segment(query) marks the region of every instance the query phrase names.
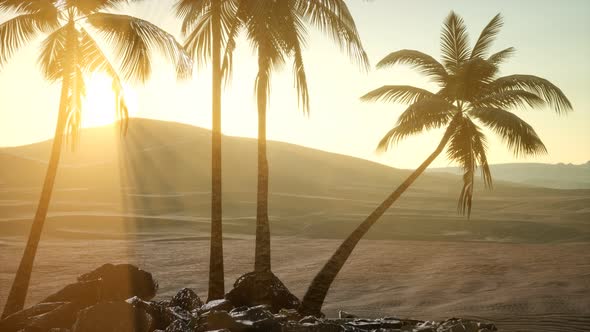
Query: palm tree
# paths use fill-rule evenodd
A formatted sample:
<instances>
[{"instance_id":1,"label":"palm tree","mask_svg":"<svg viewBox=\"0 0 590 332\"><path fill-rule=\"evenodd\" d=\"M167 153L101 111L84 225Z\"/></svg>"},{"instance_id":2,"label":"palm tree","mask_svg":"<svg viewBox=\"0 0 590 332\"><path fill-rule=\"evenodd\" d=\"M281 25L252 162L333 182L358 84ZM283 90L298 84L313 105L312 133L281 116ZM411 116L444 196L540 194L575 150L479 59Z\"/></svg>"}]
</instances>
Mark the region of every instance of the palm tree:
<instances>
[{"instance_id":1,"label":"palm tree","mask_svg":"<svg viewBox=\"0 0 590 332\"><path fill-rule=\"evenodd\" d=\"M121 120L122 133L126 131L128 115L122 88L122 78L143 81L149 78L151 71L151 53L155 48L176 64L179 75L189 75L193 64L172 36L149 22L133 17L104 12L105 10L129 1L123 0L98 0L76 1L52 0L0 0L0 10L15 13L15 16L0 25L0 65L4 64L18 49L41 33L49 34L43 42L38 61L45 78L52 82L61 81L61 93L58 117L50 158L39 202L28 240L5 306L2 318L23 309L30 280L33 264L51 196L59 161L64 136L71 138L73 144L80 131L83 98L85 94L84 74L95 72L104 72L112 78L112 86L115 93L114 102L118 116ZM117 71L93 37L93 33L100 36L114 47L114 54L120 61L120 70Z\"/></svg>"},{"instance_id":2,"label":"palm tree","mask_svg":"<svg viewBox=\"0 0 590 332\"><path fill-rule=\"evenodd\" d=\"M268 200L269 170L266 146L266 117L268 101L271 89L271 75L273 71L284 65L288 58L292 58L295 83L298 94L299 105L306 115L309 111L309 95L302 51L302 47L306 39L305 23L313 25L329 35L341 48L346 49L350 57L362 66L368 69L368 59L363 47L352 16L343 0L248 0L241 1L238 11L241 24L258 55L258 72L255 83L255 89L258 111L258 166L255 271L258 275L271 271L271 257L270 230L268 216ZM232 41L238 27L229 33Z\"/></svg>"},{"instance_id":3,"label":"palm tree","mask_svg":"<svg viewBox=\"0 0 590 332\"><path fill-rule=\"evenodd\" d=\"M222 299L225 293L224 286L223 242L222 229L222 204L221 119L221 96L223 71L221 65L221 57L222 47L225 48L229 31L237 24L236 13L238 4L237 0L179 0L176 4L176 11L178 16L183 19L182 32L187 38L184 46L195 61L199 64L205 63L210 57L212 64L212 184L211 207L211 231L209 281L208 300Z\"/></svg>"},{"instance_id":4,"label":"palm tree","mask_svg":"<svg viewBox=\"0 0 590 332\"><path fill-rule=\"evenodd\" d=\"M444 135L434 152L348 236L313 280L304 297L300 309L305 314L319 314L331 284L357 244L370 228L446 147L448 159L458 163L463 168L463 187L459 196L458 211L469 216L471 211L476 169L481 167L482 177L486 187L491 188L492 179L486 155L486 138L480 126L486 126L500 136L516 156L544 154L547 150L534 129L510 110L518 108L536 108L546 105L551 106L560 115L572 109L570 102L559 88L543 78L530 75L514 75L499 77L499 65L515 52L513 48L508 48L486 57L489 49L502 25L501 15L495 16L483 30L473 48L469 48L466 28L462 19L452 12L444 22L441 40L442 64L430 56L415 50L403 50L391 53L378 63L377 68L383 68L400 64L409 64L427 76L440 86L440 90L435 93L416 87L400 85L387 85L372 91L361 97L365 101L375 101L379 100L407 103L408 107L401 115L396 124L383 138L378 145L378 150L384 151L406 137L432 129L445 128Z\"/></svg>"}]
</instances>

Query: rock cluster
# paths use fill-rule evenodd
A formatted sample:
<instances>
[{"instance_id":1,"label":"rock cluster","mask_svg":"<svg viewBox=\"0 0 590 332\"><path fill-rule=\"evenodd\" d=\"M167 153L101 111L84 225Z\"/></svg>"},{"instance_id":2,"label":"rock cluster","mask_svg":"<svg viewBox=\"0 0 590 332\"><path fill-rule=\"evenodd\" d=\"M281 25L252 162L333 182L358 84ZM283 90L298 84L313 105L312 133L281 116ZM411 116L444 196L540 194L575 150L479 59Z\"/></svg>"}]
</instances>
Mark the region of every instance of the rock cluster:
<instances>
[{"instance_id":1,"label":"rock cluster","mask_svg":"<svg viewBox=\"0 0 590 332\"><path fill-rule=\"evenodd\" d=\"M130 265L114 265L108 264L78 278L78 282L67 286L35 306L16 313L0 321L0 331L13 332L131 332L199 332L204 331L231 332L402 332L496 332L494 325L454 318L441 322L422 321L394 318L362 319L345 312L340 312L340 318L332 319L301 316L296 310L299 300L271 273L264 280L266 286L257 295L255 287L260 287L252 274L243 275L224 299L204 303L192 289L184 288L168 301L150 301L158 288L150 274Z\"/></svg>"}]
</instances>

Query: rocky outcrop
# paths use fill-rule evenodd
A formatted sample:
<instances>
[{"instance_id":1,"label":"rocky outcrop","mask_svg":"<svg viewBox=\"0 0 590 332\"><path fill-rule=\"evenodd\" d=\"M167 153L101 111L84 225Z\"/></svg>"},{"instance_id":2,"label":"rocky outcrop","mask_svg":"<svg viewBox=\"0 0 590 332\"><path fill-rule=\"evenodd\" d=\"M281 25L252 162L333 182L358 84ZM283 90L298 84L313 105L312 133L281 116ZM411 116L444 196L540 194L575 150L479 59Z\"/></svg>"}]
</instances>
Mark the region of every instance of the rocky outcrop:
<instances>
[{"instance_id":1,"label":"rocky outcrop","mask_svg":"<svg viewBox=\"0 0 590 332\"><path fill-rule=\"evenodd\" d=\"M115 265L107 264L78 278L78 282L67 286L37 305L14 314L0 321L0 331L7 332L27 331L42 332L126 332L130 331L145 332L203 332L207 331L228 332L455 332L492 332L497 330L492 324L454 318L442 322L424 321L397 318L363 319L342 310L338 319L303 317L296 311L300 301L271 273L264 279L256 279L253 274L247 274L239 278L225 299L204 303L192 289L183 288L169 300L159 301L150 301L158 287L149 273L130 265ZM135 284L116 282L117 278L127 281L132 280ZM255 295L256 289L263 289L261 293ZM266 284L261 286L260 280L265 280Z\"/></svg>"},{"instance_id":2,"label":"rocky outcrop","mask_svg":"<svg viewBox=\"0 0 590 332\"><path fill-rule=\"evenodd\" d=\"M275 313L282 309L294 309L298 308L300 303L299 299L292 294L276 275L271 272L267 272L257 276L254 272L250 272L239 277L234 284L234 288L227 293L226 297L235 307L246 306L254 306L263 304L269 306L271 311Z\"/></svg>"}]
</instances>

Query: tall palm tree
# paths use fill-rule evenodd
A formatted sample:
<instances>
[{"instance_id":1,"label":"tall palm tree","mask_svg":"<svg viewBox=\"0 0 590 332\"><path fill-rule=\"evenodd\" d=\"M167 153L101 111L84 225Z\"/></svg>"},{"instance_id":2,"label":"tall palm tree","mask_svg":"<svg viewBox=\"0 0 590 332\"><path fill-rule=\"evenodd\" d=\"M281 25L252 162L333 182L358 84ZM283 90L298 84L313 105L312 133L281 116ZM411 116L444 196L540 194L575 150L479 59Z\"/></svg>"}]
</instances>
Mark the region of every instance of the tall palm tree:
<instances>
[{"instance_id":1,"label":"tall palm tree","mask_svg":"<svg viewBox=\"0 0 590 332\"><path fill-rule=\"evenodd\" d=\"M372 91L361 97L365 101L382 101L408 103L409 107L402 113L395 126L383 137L378 146L378 150L385 150L406 137L436 128L446 128L442 139L432 154L349 235L315 277L305 295L300 308L301 313L314 314L319 313L331 284L357 244L370 228L446 147L448 159L458 163L463 168L463 187L459 196L458 211L469 216L471 211L476 169L481 167L482 177L486 187L492 187L492 179L486 155L486 138L480 126L485 126L499 135L516 156L541 154L547 151L534 129L510 110L521 108L536 108L548 105L561 115L572 109L570 102L560 89L545 79L530 75L514 75L499 77L499 65L515 52L513 48L508 48L487 57L488 51L502 25L501 15L495 16L483 30L473 48L469 47L467 31L462 19L452 12L444 22L441 41L442 64L430 56L415 50L403 50L391 53L378 63L377 68L383 68L400 64L409 64L427 76L441 87L436 93L416 87L401 85L387 85Z\"/></svg>"},{"instance_id":2,"label":"tall palm tree","mask_svg":"<svg viewBox=\"0 0 590 332\"><path fill-rule=\"evenodd\" d=\"M212 67L212 184L211 207L211 232L208 300L222 299L225 294L224 281L223 245L222 226L222 186L221 137L221 96L223 71L221 65L221 54L226 45L229 32L237 23L236 15L238 0L179 0L176 4L176 11L178 16L183 19L182 32L186 38L185 47L194 60L199 64L206 63L210 58Z\"/></svg>"},{"instance_id":3,"label":"tall palm tree","mask_svg":"<svg viewBox=\"0 0 590 332\"><path fill-rule=\"evenodd\" d=\"M295 83L298 94L299 105L306 115L309 111L309 95L302 51L307 35L305 23L313 25L327 34L358 63L368 69L368 59L363 47L352 16L345 2L340 0L247 0L239 3L238 16L249 40L257 52L258 62L258 72L255 83L255 89L258 111L258 165L255 270L258 274L271 271L271 257L270 230L268 216L268 202L269 168L267 158L266 135L266 124L267 107L271 89L271 75L273 71L284 65L288 58L292 58ZM234 38L236 30L230 32L230 38Z\"/></svg>"},{"instance_id":4,"label":"tall palm tree","mask_svg":"<svg viewBox=\"0 0 590 332\"><path fill-rule=\"evenodd\" d=\"M38 62L46 79L52 82L61 82L61 95L57 123L50 157L41 195L28 240L6 303L2 316L5 317L23 308L30 280L32 268L46 216L58 166L64 136L72 138L74 143L80 129L82 112L82 101L85 94L84 75L93 72L104 72L112 78L112 86L115 93L114 105L122 124L121 129L125 133L127 124L127 110L122 88L122 78L143 81L149 78L151 71L151 52L157 49L176 64L179 75L187 75L191 72L192 63L172 36L149 22L133 17L104 12L128 0L92 0L82 1L60 0L0 0L0 10L13 13L16 15L0 25L0 65L4 64L19 48L40 34L49 34L42 44ZM104 41L111 44L120 63L119 70L116 70L112 63L101 49L92 34L103 37Z\"/></svg>"}]
</instances>

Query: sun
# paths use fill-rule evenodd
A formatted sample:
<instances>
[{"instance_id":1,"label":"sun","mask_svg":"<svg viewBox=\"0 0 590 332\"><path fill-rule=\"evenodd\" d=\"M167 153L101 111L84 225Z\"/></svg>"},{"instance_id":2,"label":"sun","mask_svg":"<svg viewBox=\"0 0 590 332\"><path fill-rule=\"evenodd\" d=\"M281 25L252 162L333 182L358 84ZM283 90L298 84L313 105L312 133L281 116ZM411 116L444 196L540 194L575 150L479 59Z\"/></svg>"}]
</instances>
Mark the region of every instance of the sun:
<instances>
[{"instance_id":1,"label":"sun","mask_svg":"<svg viewBox=\"0 0 590 332\"><path fill-rule=\"evenodd\" d=\"M100 73L95 73L86 79L86 95L83 102L82 127L91 127L102 126L110 124L117 120L115 104L115 95L112 89L112 80L108 75ZM137 99L135 91L124 84L124 94L130 116L134 115L137 109Z\"/></svg>"}]
</instances>

